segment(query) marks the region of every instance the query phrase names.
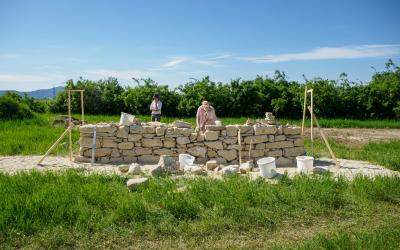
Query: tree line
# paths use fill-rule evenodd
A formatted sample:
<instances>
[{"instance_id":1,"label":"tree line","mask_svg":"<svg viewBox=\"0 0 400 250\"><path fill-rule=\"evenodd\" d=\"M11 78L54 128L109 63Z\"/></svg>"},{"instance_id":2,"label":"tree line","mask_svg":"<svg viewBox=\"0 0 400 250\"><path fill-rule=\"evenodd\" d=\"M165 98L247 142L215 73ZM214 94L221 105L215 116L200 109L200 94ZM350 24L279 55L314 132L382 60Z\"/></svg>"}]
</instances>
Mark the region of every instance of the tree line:
<instances>
[{"instance_id":1,"label":"tree line","mask_svg":"<svg viewBox=\"0 0 400 250\"><path fill-rule=\"evenodd\" d=\"M314 89L314 110L318 116L325 117L364 119L400 118L400 68L390 60L386 64L385 70L374 73L371 80L366 83L349 81L346 74L342 73L337 80L332 80L317 78L300 83L296 81L288 81L284 72L276 71L273 77L259 76L252 80L235 79L228 83L214 82L209 77L205 77L200 80L193 80L176 88L172 89L165 85L161 85L150 79L144 79L136 80L137 86L123 87L115 77L96 81L79 78L75 83L72 79L67 82L66 88L77 89L85 89L85 112L92 114L117 114L124 112L135 114L149 114L149 107L154 93L159 93L163 104L162 115L179 117L194 116L202 100L208 100L215 108L218 116L225 117L237 117L241 116L254 117L260 117L267 111L271 111L280 117L299 118L302 114L305 87ZM55 100L48 101L46 111L56 113L67 113L67 90L57 95ZM80 95L72 95L72 111L80 113Z\"/></svg>"}]
</instances>

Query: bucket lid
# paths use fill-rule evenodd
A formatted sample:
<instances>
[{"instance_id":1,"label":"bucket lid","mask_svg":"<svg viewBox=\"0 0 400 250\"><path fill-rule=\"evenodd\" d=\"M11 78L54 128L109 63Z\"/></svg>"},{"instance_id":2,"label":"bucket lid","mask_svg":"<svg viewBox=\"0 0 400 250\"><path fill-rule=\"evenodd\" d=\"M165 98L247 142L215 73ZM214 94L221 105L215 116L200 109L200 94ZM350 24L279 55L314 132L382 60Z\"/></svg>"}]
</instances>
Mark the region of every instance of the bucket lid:
<instances>
[{"instance_id":1,"label":"bucket lid","mask_svg":"<svg viewBox=\"0 0 400 250\"><path fill-rule=\"evenodd\" d=\"M264 157L266 158L262 158L258 160L257 159L257 163L258 165L263 164L267 164L275 161L275 158L273 157Z\"/></svg>"}]
</instances>

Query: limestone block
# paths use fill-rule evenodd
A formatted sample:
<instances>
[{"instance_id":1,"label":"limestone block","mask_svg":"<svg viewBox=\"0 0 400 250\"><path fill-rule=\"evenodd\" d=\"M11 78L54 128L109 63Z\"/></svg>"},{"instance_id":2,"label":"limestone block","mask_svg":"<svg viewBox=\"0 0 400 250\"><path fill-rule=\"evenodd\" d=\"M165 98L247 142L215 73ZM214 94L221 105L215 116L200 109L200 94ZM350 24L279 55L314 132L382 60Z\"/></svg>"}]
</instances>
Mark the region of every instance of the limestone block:
<instances>
[{"instance_id":1,"label":"limestone block","mask_svg":"<svg viewBox=\"0 0 400 250\"><path fill-rule=\"evenodd\" d=\"M136 142L143 138L142 134L129 134L128 137L128 141Z\"/></svg>"},{"instance_id":2,"label":"limestone block","mask_svg":"<svg viewBox=\"0 0 400 250\"><path fill-rule=\"evenodd\" d=\"M159 160L159 156L147 155L142 155L138 157L138 161L144 163L157 163Z\"/></svg>"},{"instance_id":3,"label":"limestone block","mask_svg":"<svg viewBox=\"0 0 400 250\"><path fill-rule=\"evenodd\" d=\"M189 137L190 142L194 142L197 138L197 133L191 133Z\"/></svg>"},{"instance_id":4,"label":"limestone block","mask_svg":"<svg viewBox=\"0 0 400 250\"><path fill-rule=\"evenodd\" d=\"M112 150L111 157L120 157L120 155L121 155L119 150L117 148L113 148Z\"/></svg>"},{"instance_id":5,"label":"limestone block","mask_svg":"<svg viewBox=\"0 0 400 250\"><path fill-rule=\"evenodd\" d=\"M276 148L289 148L294 146L292 141L277 141L279 142L267 143L266 142L266 147L267 149Z\"/></svg>"},{"instance_id":6,"label":"limestone block","mask_svg":"<svg viewBox=\"0 0 400 250\"><path fill-rule=\"evenodd\" d=\"M153 150L153 153L157 155L172 155L173 153L174 152L170 149L160 148L162 149L157 149Z\"/></svg>"},{"instance_id":7,"label":"limestone block","mask_svg":"<svg viewBox=\"0 0 400 250\"><path fill-rule=\"evenodd\" d=\"M248 136L244 138L244 143L246 144L250 144L252 141L252 144L256 144L266 142L268 142L269 139L268 136L264 135L258 135L254 136Z\"/></svg>"},{"instance_id":8,"label":"limestone block","mask_svg":"<svg viewBox=\"0 0 400 250\"><path fill-rule=\"evenodd\" d=\"M112 139L103 139L101 143L101 146L107 148L116 148L118 147L118 143L116 142Z\"/></svg>"},{"instance_id":9,"label":"limestone block","mask_svg":"<svg viewBox=\"0 0 400 250\"><path fill-rule=\"evenodd\" d=\"M253 127L250 125L236 125L238 129L239 129L241 134L245 134L247 133L252 134L253 132ZM230 136L229 133L228 136Z\"/></svg>"},{"instance_id":10,"label":"limestone block","mask_svg":"<svg viewBox=\"0 0 400 250\"><path fill-rule=\"evenodd\" d=\"M131 190L135 190L142 186L144 186L148 184L149 179L146 177L140 177L142 178L138 178L130 179L128 180L126 186Z\"/></svg>"},{"instance_id":11,"label":"limestone block","mask_svg":"<svg viewBox=\"0 0 400 250\"><path fill-rule=\"evenodd\" d=\"M203 134L205 135L205 140L207 141L211 141L218 140L219 135L219 131L207 131Z\"/></svg>"},{"instance_id":12,"label":"limestone block","mask_svg":"<svg viewBox=\"0 0 400 250\"><path fill-rule=\"evenodd\" d=\"M104 133L114 135L114 134L117 130L117 127L113 124L97 124L96 127L96 133Z\"/></svg>"},{"instance_id":13,"label":"limestone block","mask_svg":"<svg viewBox=\"0 0 400 250\"><path fill-rule=\"evenodd\" d=\"M133 143L131 142L122 142L118 144L118 148L121 149L132 149L133 147Z\"/></svg>"},{"instance_id":14,"label":"limestone block","mask_svg":"<svg viewBox=\"0 0 400 250\"><path fill-rule=\"evenodd\" d=\"M283 134L283 127L284 126L280 125L278 127L278 134Z\"/></svg>"},{"instance_id":15,"label":"limestone block","mask_svg":"<svg viewBox=\"0 0 400 250\"><path fill-rule=\"evenodd\" d=\"M206 168L207 170L211 170L211 171L215 169L217 167L218 167L219 164L218 163L216 160L209 160L206 164Z\"/></svg>"},{"instance_id":16,"label":"limestone block","mask_svg":"<svg viewBox=\"0 0 400 250\"><path fill-rule=\"evenodd\" d=\"M177 145L176 144L175 140L164 140L163 143L163 147L168 148L173 148Z\"/></svg>"},{"instance_id":17,"label":"limestone block","mask_svg":"<svg viewBox=\"0 0 400 250\"><path fill-rule=\"evenodd\" d=\"M275 125L267 125L261 124L257 124L253 126L254 131L255 135L266 135L275 134L277 131L277 129Z\"/></svg>"},{"instance_id":18,"label":"limestone block","mask_svg":"<svg viewBox=\"0 0 400 250\"><path fill-rule=\"evenodd\" d=\"M153 139L145 138L143 139L142 140L142 146L145 147L161 147L163 144L161 140L159 139Z\"/></svg>"},{"instance_id":19,"label":"limestone block","mask_svg":"<svg viewBox=\"0 0 400 250\"><path fill-rule=\"evenodd\" d=\"M165 134L168 135L173 135L174 133L174 128L172 127L168 127Z\"/></svg>"},{"instance_id":20,"label":"limestone block","mask_svg":"<svg viewBox=\"0 0 400 250\"><path fill-rule=\"evenodd\" d=\"M283 135L276 135L274 139L274 141L282 141L286 140L286 136L282 134Z\"/></svg>"},{"instance_id":21,"label":"limestone block","mask_svg":"<svg viewBox=\"0 0 400 250\"><path fill-rule=\"evenodd\" d=\"M293 161L291 159L283 157L279 157L275 160L276 166L283 167L281 166L286 166L291 167L293 165Z\"/></svg>"},{"instance_id":22,"label":"limestone block","mask_svg":"<svg viewBox=\"0 0 400 250\"><path fill-rule=\"evenodd\" d=\"M135 151L132 149L125 149L127 150L122 150L122 155L125 156L136 156Z\"/></svg>"},{"instance_id":23,"label":"limestone block","mask_svg":"<svg viewBox=\"0 0 400 250\"><path fill-rule=\"evenodd\" d=\"M268 135L269 141L270 142L274 142L275 138L275 136L273 135Z\"/></svg>"},{"instance_id":24,"label":"limestone block","mask_svg":"<svg viewBox=\"0 0 400 250\"><path fill-rule=\"evenodd\" d=\"M227 144L237 144L238 142L238 141L237 137L228 137L224 139L223 142Z\"/></svg>"},{"instance_id":25,"label":"limestone block","mask_svg":"<svg viewBox=\"0 0 400 250\"><path fill-rule=\"evenodd\" d=\"M251 156L255 158L257 157L261 157L264 156L264 150L262 149L257 149L259 150L255 149L257 150L252 150L251 152Z\"/></svg>"},{"instance_id":26,"label":"limestone block","mask_svg":"<svg viewBox=\"0 0 400 250\"><path fill-rule=\"evenodd\" d=\"M196 159L196 163L203 164L205 164L208 160L208 158L206 157L199 157Z\"/></svg>"},{"instance_id":27,"label":"limestone block","mask_svg":"<svg viewBox=\"0 0 400 250\"><path fill-rule=\"evenodd\" d=\"M256 144L255 147L256 150L263 149L265 149L265 143L258 143L260 144Z\"/></svg>"},{"instance_id":28,"label":"limestone block","mask_svg":"<svg viewBox=\"0 0 400 250\"><path fill-rule=\"evenodd\" d=\"M282 149L276 149L278 150L267 151L265 152L265 156L272 157L279 157L283 155Z\"/></svg>"},{"instance_id":29,"label":"limestone block","mask_svg":"<svg viewBox=\"0 0 400 250\"><path fill-rule=\"evenodd\" d=\"M206 155L207 149L205 147L195 146L196 147L192 147L188 149L187 148L187 152L191 155L197 157L205 157Z\"/></svg>"},{"instance_id":30,"label":"limestone block","mask_svg":"<svg viewBox=\"0 0 400 250\"><path fill-rule=\"evenodd\" d=\"M135 148L135 154L138 155L147 155L152 154L152 149L150 148Z\"/></svg>"},{"instance_id":31,"label":"limestone block","mask_svg":"<svg viewBox=\"0 0 400 250\"><path fill-rule=\"evenodd\" d=\"M156 130L156 135L159 136L164 136L166 132L167 128L168 127L157 127Z\"/></svg>"},{"instance_id":32,"label":"limestone block","mask_svg":"<svg viewBox=\"0 0 400 250\"><path fill-rule=\"evenodd\" d=\"M213 150L209 149L208 151L207 149L207 156L210 158L214 158L218 156L217 152Z\"/></svg>"},{"instance_id":33,"label":"limestone block","mask_svg":"<svg viewBox=\"0 0 400 250\"><path fill-rule=\"evenodd\" d=\"M182 145L184 145L190 143L189 137L185 136L186 137L177 137L176 140L177 144Z\"/></svg>"},{"instance_id":34,"label":"limestone block","mask_svg":"<svg viewBox=\"0 0 400 250\"><path fill-rule=\"evenodd\" d=\"M210 148L221 150L223 149L223 146L221 141L208 141L204 142L205 145Z\"/></svg>"},{"instance_id":35,"label":"limestone block","mask_svg":"<svg viewBox=\"0 0 400 250\"><path fill-rule=\"evenodd\" d=\"M111 163L110 162L110 157L101 157L97 159L96 158L96 162L103 164Z\"/></svg>"},{"instance_id":36,"label":"limestone block","mask_svg":"<svg viewBox=\"0 0 400 250\"><path fill-rule=\"evenodd\" d=\"M205 136L204 133L198 133L197 138L197 140L195 141L199 142L203 142L205 140Z\"/></svg>"},{"instance_id":37,"label":"limestone block","mask_svg":"<svg viewBox=\"0 0 400 250\"><path fill-rule=\"evenodd\" d=\"M301 127L297 126L287 126L283 127L283 133L286 135L300 135L301 133Z\"/></svg>"},{"instance_id":38,"label":"limestone block","mask_svg":"<svg viewBox=\"0 0 400 250\"><path fill-rule=\"evenodd\" d=\"M156 127L152 126L144 125L146 126L142 126L142 133L148 134L152 134L156 133Z\"/></svg>"},{"instance_id":39,"label":"limestone block","mask_svg":"<svg viewBox=\"0 0 400 250\"><path fill-rule=\"evenodd\" d=\"M174 134L179 135L188 136L195 131L191 128L174 128Z\"/></svg>"},{"instance_id":40,"label":"limestone block","mask_svg":"<svg viewBox=\"0 0 400 250\"><path fill-rule=\"evenodd\" d=\"M80 130L81 135L84 134L89 134L93 135L93 129L95 126L91 124L86 125L80 126L79 130ZM97 133L97 130L96 131Z\"/></svg>"},{"instance_id":41,"label":"limestone block","mask_svg":"<svg viewBox=\"0 0 400 250\"><path fill-rule=\"evenodd\" d=\"M220 150L217 152L218 154L219 155L228 161L232 161L232 160L236 159L237 155L237 151L233 149L229 150Z\"/></svg>"},{"instance_id":42,"label":"limestone block","mask_svg":"<svg viewBox=\"0 0 400 250\"><path fill-rule=\"evenodd\" d=\"M133 156L124 156L123 159L124 162L136 162L137 161L137 157Z\"/></svg>"},{"instance_id":43,"label":"limestone block","mask_svg":"<svg viewBox=\"0 0 400 250\"><path fill-rule=\"evenodd\" d=\"M155 134L142 134L143 138L154 138L155 136Z\"/></svg>"},{"instance_id":44,"label":"limestone block","mask_svg":"<svg viewBox=\"0 0 400 250\"><path fill-rule=\"evenodd\" d=\"M237 137L238 127L237 129L236 125L229 125L227 126L226 127L226 135L229 136L233 137Z\"/></svg>"},{"instance_id":45,"label":"limestone block","mask_svg":"<svg viewBox=\"0 0 400 250\"><path fill-rule=\"evenodd\" d=\"M110 148L100 148L95 150L95 157L101 157L110 156L112 151L112 149ZM91 156L91 150L89 150L84 153L89 152L89 155L87 156Z\"/></svg>"},{"instance_id":46,"label":"limestone block","mask_svg":"<svg viewBox=\"0 0 400 250\"><path fill-rule=\"evenodd\" d=\"M295 147L303 147L304 145L304 139L302 138L298 138L293 141Z\"/></svg>"},{"instance_id":47,"label":"limestone block","mask_svg":"<svg viewBox=\"0 0 400 250\"><path fill-rule=\"evenodd\" d=\"M283 149L284 151L283 155L286 157L293 156L297 156L304 155L305 151L304 147L293 147L291 148L287 148Z\"/></svg>"},{"instance_id":48,"label":"limestone block","mask_svg":"<svg viewBox=\"0 0 400 250\"><path fill-rule=\"evenodd\" d=\"M231 145L227 145L227 149L234 149L239 150L240 148L241 147L237 144L229 144Z\"/></svg>"},{"instance_id":49,"label":"limestone block","mask_svg":"<svg viewBox=\"0 0 400 250\"><path fill-rule=\"evenodd\" d=\"M226 130L223 130L219 133L221 133L221 136L226 137L227 135L227 134Z\"/></svg>"},{"instance_id":50,"label":"limestone block","mask_svg":"<svg viewBox=\"0 0 400 250\"><path fill-rule=\"evenodd\" d=\"M81 137L80 140L80 145L81 147L90 148L92 147L93 139L94 138L86 137ZM98 139L96 139L95 146L97 148L101 147L100 142L100 140Z\"/></svg>"},{"instance_id":51,"label":"limestone block","mask_svg":"<svg viewBox=\"0 0 400 250\"><path fill-rule=\"evenodd\" d=\"M115 164L119 164L124 163L124 159L120 157L110 157L109 160L109 162Z\"/></svg>"},{"instance_id":52,"label":"limestone block","mask_svg":"<svg viewBox=\"0 0 400 250\"><path fill-rule=\"evenodd\" d=\"M178 154L188 153L186 151L186 148L177 148L176 150Z\"/></svg>"},{"instance_id":53,"label":"limestone block","mask_svg":"<svg viewBox=\"0 0 400 250\"><path fill-rule=\"evenodd\" d=\"M91 162L91 158L87 157L86 157L79 155L80 156L75 156L74 159L75 162L87 162L87 163Z\"/></svg>"},{"instance_id":54,"label":"limestone block","mask_svg":"<svg viewBox=\"0 0 400 250\"><path fill-rule=\"evenodd\" d=\"M222 126L212 125L206 125L205 127L206 131L219 131L227 129L225 128L227 127L220 125Z\"/></svg>"},{"instance_id":55,"label":"limestone block","mask_svg":"<svg viewBox=\"0 0 400 250\"><path fill-rule=\"evenodd\" d=\"M192 128L192 125L189 123L181 121L174 121L171 125L171 126L179 128Z\"/></svg>"},{"instance_id":56,"label":"limestone block","mask_svg":"<svg viewBox=\"0 0 400 250\"><path fill-rule=\"evenodd\" d=\"M168 173L176 173L179 171L179 167L174 157L167 155L161 155L159 160L158 165L162 167L161 168L162 170L167 172Z\"/></svg>"},{"instance_id":57,"label":"limestone block","mask_svg":"<svg viewBox=\"0 0 400 250\"><path fill-rule=\"evenodd\" d=\"M143 133L143 126L139 124L134 124L136 125L131 125L129 126L130 130L130 134L139 134Z\"/></svg>"},{"instance_id":58,"label":"limestone block","mask_svg":"<svg viewBox=\"0 0 400 250\"><path fill-rule=\"evenodd\" d=\"M120 126L117 131L116 136L116 137L121 138L128 138L129 130L129 126Z\"/></svg>"},{"instance_id":59,"label":"limestone block","mask_svg":"<svg viewBox=\"0 0 400 250\"><path fill-rule=\"evenodd\" d=\"M238 172L239 166L237 165L228 165L230 166L223 167L220 171L220 173L224 176L229 176L238 174Z\"/></svg>"}]
</instances>

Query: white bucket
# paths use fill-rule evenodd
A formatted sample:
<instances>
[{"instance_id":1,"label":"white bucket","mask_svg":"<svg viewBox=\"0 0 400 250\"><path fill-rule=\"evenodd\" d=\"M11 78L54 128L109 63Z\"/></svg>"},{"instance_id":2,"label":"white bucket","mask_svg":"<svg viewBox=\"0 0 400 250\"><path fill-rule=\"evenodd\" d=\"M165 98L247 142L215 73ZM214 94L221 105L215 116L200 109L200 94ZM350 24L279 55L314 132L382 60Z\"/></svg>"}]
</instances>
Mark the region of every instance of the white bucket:
<instances>
[{"instance_id":1,"label":"white bucket","mask_svg":"<svg viewBox=\"0 0 400 250\"><path fill-rule=\"evenodd\" d=\"M121 112L120 123L120 125L130 125L134 122L135 116L127 113Z\"/></svg>"},{"instance_id":2,"label":"white bucket","mask_svg":"<svg viewBox=\"0 0 400 250\"><path fill-rule=\"evenodd\" d=\"M297 162L297 166L298 172L303 173L308 173L313 171L313 162L314 158L310 156L297 156L296 158Z\"/></svg>"},{"instance_id":3,"label":"white bucket","mask_svg":"<svg viewBox=\"0 0 400 250\"><path fill-rule=\"evenodd\" d=\"M188 154L179 154L179 162L182 167L185 168L185 166L193 166L194 160L195 162L195 157L192 156Z\"/></svg>"},{"instance_id":4,"label":"white bucket","mask_svg":"<svg viewBox=\"0 0 400 250\"><path fill-rule=\"evenodd\" d=\"M276 176L276 169L275 158L273 157L267 157L265 158L259 159L257 162L257 164L260 170L260 173L263 177L268 178L272 178Z\"/></svg>"}]
</instances>

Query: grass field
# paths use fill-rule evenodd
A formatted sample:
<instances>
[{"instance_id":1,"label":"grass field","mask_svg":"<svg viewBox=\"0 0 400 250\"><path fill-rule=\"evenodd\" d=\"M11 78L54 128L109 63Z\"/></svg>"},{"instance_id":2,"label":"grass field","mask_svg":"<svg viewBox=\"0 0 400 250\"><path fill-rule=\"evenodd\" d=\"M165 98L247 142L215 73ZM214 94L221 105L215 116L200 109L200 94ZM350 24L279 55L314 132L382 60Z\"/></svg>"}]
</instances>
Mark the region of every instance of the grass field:
<instances>
[{"instance_id":1,"label":"grass field","mask_svg":"<svg viewBox=\"0 0 400 250\"><path fill-rule=\"evenodd\" d=\"M363 178L357 178L352 182L327 176L316 176L312 177L300 176L293 179L284 178L276 184L269 184L263 181L250 181L243 177L220 180L202 179L179 180L167 178L152 179L149 185L131 193L125 188L125 179L115 176L84 175L84 173L71 170L63 173L20 173L14 176L0 173L0 249L13 248L139 248L211 248L230 249L235 248L354 249L398 249L400 245L400 179L379 177L374 180Z\"/></svg>"}]
</instances>

